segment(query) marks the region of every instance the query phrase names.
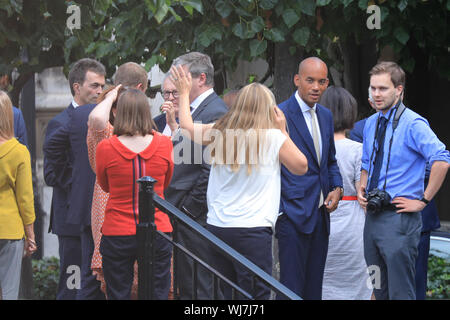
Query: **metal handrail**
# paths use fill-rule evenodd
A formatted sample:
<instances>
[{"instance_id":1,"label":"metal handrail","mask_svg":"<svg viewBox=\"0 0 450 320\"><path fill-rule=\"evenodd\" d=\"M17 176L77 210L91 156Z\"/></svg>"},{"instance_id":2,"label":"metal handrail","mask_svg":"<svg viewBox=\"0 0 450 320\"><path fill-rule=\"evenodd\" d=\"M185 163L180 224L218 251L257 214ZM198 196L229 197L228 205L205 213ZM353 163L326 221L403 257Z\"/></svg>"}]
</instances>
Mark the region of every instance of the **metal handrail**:
<instances>
[{"instance_id":1,"label":"metal handrail","mask_svg":"<svg viewBox=\"0 0 450 320\"><path fill-rule=\"evenodd\" d=\"M139 221L137 233L141 234L141 238L147 241L155 237L148 234L154 233L157 227L154 224L154 208L156 207L182 223L211 244L217 250L234 261L239 263L250 272L254 275L254 279L259 279L273 290L291 300L302 300L299 296L285 286L216 236L168 202L157 195L153 190L153 184L157 181L150 177L143 177L138 180L140 186L139 197ZM141 284L141 281L148 281L151 273L148 269L152 267L151 260L153 256L152 252L146 254L144 250L153 250L152 245L141 243L141 248L138 260L139 265L138 282L138 287L148 292L141 292L138 288L138 293L139 299L152 299L152 293L148 291L152 288L147 284ZM183 248L182 251L189 255L208 270L227 283L246 297L252 299L251 294L240 288L222 275L216 270L200 259L188 251ZM173 243L180 249L180 245L177 244L164 234L160 234ZM142 236L143 233L147 233L147 236Z\"/></svg>"}]
</instances>

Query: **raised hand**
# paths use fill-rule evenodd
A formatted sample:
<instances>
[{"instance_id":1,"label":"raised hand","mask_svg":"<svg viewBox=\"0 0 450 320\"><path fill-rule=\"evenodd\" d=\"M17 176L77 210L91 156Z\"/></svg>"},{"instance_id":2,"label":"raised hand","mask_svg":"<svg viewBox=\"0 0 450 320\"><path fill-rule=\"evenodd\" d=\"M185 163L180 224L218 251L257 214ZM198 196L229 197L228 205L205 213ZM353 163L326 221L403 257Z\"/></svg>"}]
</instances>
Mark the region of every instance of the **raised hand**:
<instances>
[{"instance_id":1,"label":"raised hand","mask_svg":"<svg viewBox=\"0 0 450 320\"><path fill-rule=\"evenodd\" d=\"M276 106L275 105L273 109L274 113L274 120L276 124L278 129L280 129L283 133L286 132L286 119L284 114L283 111Z\"/></svg>"},{"instance_id":2,"label":"raised hand","mask_svg":"<svg viewBox=\"0 0 450 320\"><path fill-rule=\"evenodd\" d=\"M120 84L118 85L106 94L105 99L111 99L113 102L117 100L118 94L119 91L122 86L122 84Z\"/></svg>"},{"instance_id":3,"label":"raised hand","mask_svg":"<svg viewBox=\"0 0 450 320\"><path fill-rule=\"evenodd\" d=\"M170 101L165 101L160 108L162 112L166 114L166 123L167 123L173 132L178 126L178 125L176 121L175 113L175 109L173 103Z\"/></svg>"},{"instance_id":4,"label":"raised hand","mask_svg":"<svg viewBox=\"0 0 450 320\"><path fill-rule=\"evenodd\" d=\"M177 66L172 66L170 70L171 73L170 78L171 80L177 88L177 89L180 94L180 95L185 94L189 94L190 91L192 87L192 77L189 71L186 75L186 73L181 65Z\"/></svg>"}]
</instances>

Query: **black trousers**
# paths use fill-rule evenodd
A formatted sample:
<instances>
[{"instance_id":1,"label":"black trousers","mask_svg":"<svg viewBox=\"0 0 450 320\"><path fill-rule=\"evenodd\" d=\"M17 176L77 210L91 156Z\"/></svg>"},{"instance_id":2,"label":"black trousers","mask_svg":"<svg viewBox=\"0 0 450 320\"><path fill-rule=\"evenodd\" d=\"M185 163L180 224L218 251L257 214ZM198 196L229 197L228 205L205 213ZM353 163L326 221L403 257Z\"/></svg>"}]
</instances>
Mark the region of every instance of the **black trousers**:
<instances>
[{"instance_id":1,"label":"black trousers","mask_svg":"<svg viewBox=\"0 0 450 320\"><path fill-rule=\"evenodd\" d=\"M224 228L218 227L211 225L207 225L207 229L212 233L270 275L272 272L272 229L268 227L236 228L234 227ZM222 274L230 280L236 283L242 288L254 296L256 300L268 300L270 297L270 288L260 281L257 281L255 288L252 288L253 280L253 275L244 268L238 263L232 261L221 253L217 252L213 252L212 259L213 266ZM221 288L224 299L228 300L232 298L232 292L229 286L221 282ZM241 300L246 298L240 294L236 294L236 298Z\"/></svg>"},{"instance_id":2,"label":"black trousers","mask_svg":"<svg viewBox=\"0 0 450 320\"><path fill-rule=\"evenodd\" d=\"M102 236L100 247L100 251L102 258L103 269L106 286L107 296L109 300L130 300L134 274L134 264L137 259L137 237L133 235L131 236ZM170 274L170 269L172 253L172 244L157 233L155 239L155 256L153 262L154 270L154 288L153 297L157 300L167 300L170 288L171 279Z\"/></svg>"}]
</instances>

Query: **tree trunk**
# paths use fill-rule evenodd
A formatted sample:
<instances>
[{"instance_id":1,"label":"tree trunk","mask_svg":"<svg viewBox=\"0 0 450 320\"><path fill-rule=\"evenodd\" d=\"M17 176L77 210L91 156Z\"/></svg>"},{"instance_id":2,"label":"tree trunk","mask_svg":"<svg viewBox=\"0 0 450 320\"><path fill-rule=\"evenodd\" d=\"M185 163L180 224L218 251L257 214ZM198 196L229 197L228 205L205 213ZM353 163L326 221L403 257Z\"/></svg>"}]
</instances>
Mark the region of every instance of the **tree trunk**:
<instances>
[{"instance_id":1,"label":"tree trunk","mask_svg":"<svg viewBox=\"0 0 450 320\"><path fill-rule=\"evenodd\" d=\"M367 40L363 41L359 44L357 44L353 36L348 36L341 44L344 66L344 76L343 74L344 87L351 93L358 103L358 110L359 118L364 118L371 114L372 110L368 103L369 71L377 63L377 56L376 41L368 37Z\"/></svg>"},{"instance_id":2,"label":"tree trunk","mask_svg":"<svg viewBox=\"0 0 450 320\"><path fill-rule=\"evenodd\" d=\"M23 85L23 89L21 93L21 101L23 114L27 130L28 142L28 147L30 151L33 180L34 200L36 219L34 224L35 238L38 245L38 249L33 256L34 259L41 259L43 254L43 238L42 234L43 230L42 222L44 217L43 210L40 203L40 191L37 187L37 179L35 166L36 162L36 152L35 99L35 88L34 73L28 76L28 81ZM23 258L20 293L19 296L22 299L33 299L33 283L31 258Z\"/></svg>"},{"instance_id":3,"label":"tree trunk","mask_svg":"<svg viewBox=\"0 0 450 320\"><path fill-rule=\"evenodd\" d=\"M273 90L277 103L287 100L295 91L295 86L293 80L294 76L298 71L298 66L300 62L303 58L303 50L297 48L297 52L301 50L302 53L295 56L291 55L289 51L289 43L285 42L281 43L276 43L274 51L274 81Z\"/></svg>"}]
</instances>

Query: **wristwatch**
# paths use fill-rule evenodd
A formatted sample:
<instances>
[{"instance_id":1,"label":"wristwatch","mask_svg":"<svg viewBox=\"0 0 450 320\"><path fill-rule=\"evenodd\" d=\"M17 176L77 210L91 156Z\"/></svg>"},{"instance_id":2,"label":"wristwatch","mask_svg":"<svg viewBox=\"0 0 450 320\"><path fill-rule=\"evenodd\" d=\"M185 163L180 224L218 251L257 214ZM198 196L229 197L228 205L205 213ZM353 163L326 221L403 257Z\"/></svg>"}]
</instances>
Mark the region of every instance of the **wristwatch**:
<instances>
[{"instance_id":1,"label":"wristwatch","mask_svg":"<svg viewBox=\"0 0 450 320\"><path fill-rule=\"evenodd\" d=\"M419 200L425 203L426 205L431 201L427 200L424 196Z\"/></svg>"}]
</instances>

